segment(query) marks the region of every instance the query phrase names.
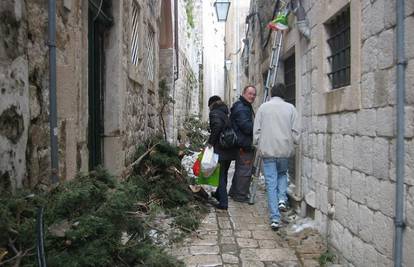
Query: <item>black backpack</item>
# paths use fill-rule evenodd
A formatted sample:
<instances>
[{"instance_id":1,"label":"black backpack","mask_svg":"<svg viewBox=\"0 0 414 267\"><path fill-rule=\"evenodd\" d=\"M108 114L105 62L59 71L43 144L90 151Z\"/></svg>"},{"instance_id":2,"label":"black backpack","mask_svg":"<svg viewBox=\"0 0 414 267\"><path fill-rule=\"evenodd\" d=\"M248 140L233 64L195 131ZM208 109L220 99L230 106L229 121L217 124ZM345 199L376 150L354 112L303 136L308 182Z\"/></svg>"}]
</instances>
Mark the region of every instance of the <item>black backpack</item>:
<instances>
[{"instance_id":1,"label":"black backpack","mask_svg":"<svg viewBox=\"0 0 414 267\"><path fill-rule=\"evenodd\" d=\"M219 138L219 144L222 148L227 149L229 149L235 147L237 144L237 136L234 130L231 126L231 124L229 119L226 115L226 123L224 128L221 132Z\"/></svg>"}]
</instances>

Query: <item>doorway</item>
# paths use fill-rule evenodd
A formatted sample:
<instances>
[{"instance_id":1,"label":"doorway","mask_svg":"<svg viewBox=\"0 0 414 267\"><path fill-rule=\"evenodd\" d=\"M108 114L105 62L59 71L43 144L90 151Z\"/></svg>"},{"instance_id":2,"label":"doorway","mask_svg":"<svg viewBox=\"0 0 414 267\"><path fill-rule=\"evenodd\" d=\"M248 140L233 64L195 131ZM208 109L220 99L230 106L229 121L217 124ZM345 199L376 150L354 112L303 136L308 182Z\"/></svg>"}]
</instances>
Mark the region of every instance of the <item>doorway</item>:
<instances>
[{"instance_id":1,"label":"doorway","mask_svg":"<svg viewBox=\"0 0 414 267\"><path fill-rule=\"evenodd\" d=\"M111 1L105 0L89 0L88 17L88 49L89 61L88 104L89 109L88 112L89 117L88 128L89 169L92 170L98 166L103 164L103 157L104 115L105 73L105 51L104 44L106 32L112 24L113 20L110 15L111 5Z\"/></svg>"}]
</instances>

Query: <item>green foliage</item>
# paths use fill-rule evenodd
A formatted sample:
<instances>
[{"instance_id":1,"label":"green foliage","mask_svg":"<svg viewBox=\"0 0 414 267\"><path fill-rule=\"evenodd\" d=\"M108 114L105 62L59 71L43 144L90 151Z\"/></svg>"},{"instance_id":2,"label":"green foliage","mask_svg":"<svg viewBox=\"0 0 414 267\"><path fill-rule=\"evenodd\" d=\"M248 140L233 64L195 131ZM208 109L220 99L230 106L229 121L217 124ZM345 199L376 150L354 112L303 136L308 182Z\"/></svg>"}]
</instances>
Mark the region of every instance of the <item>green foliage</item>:
<instances>
[{"instance_id":1,"label":"green foliage","mask_svg":"<svg viewBox=\"0 0 414 267\"><path fill-rule=\"evenodd\" d=\"M319 263L321 266L325 266L329 263L333 263L336 257L332 252L328 251L324 252L326 253L321 254L319 258L318 259Z\"/></svg>"},{"instance_id":2,"label":"green foliage","mask_svg":"<svg viewBox=\"0 0 414 267\"><path fill-rule=\"evenodd\" d=\"M37 207L43 206L45 210L45 247L48 266L160 266L183 266L183 264L167 254L150 239L149 231L158 211L173 217L178 228L195 230L198 225L201 213L205 210L201 204L196 202L188 188L188 183L178 158L178 149L157 138L149 141L137 148L137 158L156 143L159 143L142 161L135 169L133 175L123 181L119 181L102 169L79 175L72 181L62 183L49 192L32 194L22 191L15 194L1 193L0 198L0 248L6 249L8 253L2 260L10 259L17 254L10 247L10 241L18 250L30 252L20 261L20 266L35 266L36 222ZM55 234L56 227L64 234ZM15 263L11 260L10 267Z\"/></svg>"},{"instance_id":3,"label":"green foliage","mask_svg":"<svg viewBox=\"0 0 414 267\"><path fill-rule=\"evenodd\" d=\"M185 119L183 127L184 127L186 135L188 138L190 143L190 147L189 148L194 151L199 151L204 145L207 140L208 134L208 123L202 121L199 116L191 115Z\"/></svg>"}]
</instances>

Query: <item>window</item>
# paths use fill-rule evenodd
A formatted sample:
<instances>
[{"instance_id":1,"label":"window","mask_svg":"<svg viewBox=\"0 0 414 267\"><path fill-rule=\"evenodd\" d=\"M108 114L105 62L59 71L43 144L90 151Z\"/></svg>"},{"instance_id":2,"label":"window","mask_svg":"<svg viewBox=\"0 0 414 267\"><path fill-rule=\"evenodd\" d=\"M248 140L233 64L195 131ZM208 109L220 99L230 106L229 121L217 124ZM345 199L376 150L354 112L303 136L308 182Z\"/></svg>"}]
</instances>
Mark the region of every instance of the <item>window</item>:
<instances>
[{"instance_id":1,"label":"window","mask_svg":"<svg viewBox=\"0 0 414 267\"><path fill-rule=\"evenodd\" d=\"M350 53L351 49L350 40L350 10L349 5L345 10L341 12L326 24L326 26L328 37L327 41L330 49L330 54L327 59L329 63L330 68L330 72L328 74L331 86L331 89L335 89L350 85L350 72L351 74L350 65Z\"/></svg>"},{"instance_id":2,"label":"window","mask_svg":"<svg viewBox=\"0 0 414 267\"><path fill-rule=\"evenodd\" d=\"M139 9L138 4L134 1L133 0L132 8L131 29L131 63L136 66L138 65L139 53Z\"/></svg>"},{"instance_id":3,"label":"window","mask_svg":"<svg viewBox=\"0 0 414 267\"><path fill-rule=\"evenodd\" d=\"M146 43L147 59L147 65L146 63L147 69L147 78L151 81L155 80L154 79L154 57L155 59L154 50L154 38L155 34L153 30L150 28L148 28L148 38Z\"/></svg>"},{"instance_id":4,"label":"window","mask_svg":"<svg viewBox=\"0 0 414 267\"><path fill-rule=\"evenodd\" d=\"M295 54L292 54L292 55L285 59L284 62L284 80L285 82L286 92L284 92L285 98L285 100L293 105L295 105L296 91L296 80L295 71L296 73L295 64Z\"/></svg>"}]
</instances>

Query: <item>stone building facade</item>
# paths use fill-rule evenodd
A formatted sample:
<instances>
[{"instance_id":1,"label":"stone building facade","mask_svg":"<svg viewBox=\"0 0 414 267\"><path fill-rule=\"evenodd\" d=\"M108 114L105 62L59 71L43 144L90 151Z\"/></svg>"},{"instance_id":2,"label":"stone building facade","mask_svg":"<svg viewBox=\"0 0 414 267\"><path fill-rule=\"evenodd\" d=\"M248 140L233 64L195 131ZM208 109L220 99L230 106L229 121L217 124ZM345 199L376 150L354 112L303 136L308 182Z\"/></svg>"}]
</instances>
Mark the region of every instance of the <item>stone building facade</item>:
<instances>
[{"instance_id":1,"label":"stone building facade","mask_svg":"<svg viewBox=\"0 0 414 267\"><path fill-rule=\"evenodd\" d=\"M71 179L80 171L87 171L98 165L102 165L114 174L118 174L131 161L137 145L147 138L159 132L158 102L159 52L160 19L162 4L162 0L122 0L118 1L104 0L65 0L57 2L57 90L59 157L59 175L61 180ZM41 183L48 183L50 172L48 56L47 36L48 18L48 1L7 0L0 3L0 12L2 19L0 23L0 94L0 174L2 186L14 188L24 186L33 187Z\"/></svg>"},{"instance_id":2,"label":"stone building facade","mask_svg":"<svg viewBox=\"0 0 414 267\"><path fill-rule=\"evenodd\" d=\"M161 9L166 12L161 16L162 25L160 38L160 80L164 80L168 91L169 96L176 102L168 104L164 110L164 122L168 140L173 143L180 142L185 133L180 131L186 118L191 115L199 115L201 106L200 94L202 96L202 81L200 77L200 69L202 65L201 58L201 37L202 35L200 18L202 10L202 0L164 0L163 4L166 8Z\"/></svg>"},{"instance_id":3,"label":"stone building facade","mask_svg":"<svg viewBox=\"0 0 414 267\"><path fill-rule=\"evenodd\" d=\"M395 163L396 151L396 1L377 0L373 1L339 0L335 1L302 1L309 22L310 36L309 40L299 33L295 15L289 15L289 29L284 38L278 80L286 82L290 91L286 92L291 102L295 104L301 117L303 131L301 144L296 151L296 166L290 190L290 197L301 204L302 213L313 217L332 248L338 252L342 262L348 266L392 266L396 185ZM405 175L404 202L406 227L404 231L404 266L412 266L414 259L412 251L414 247L414 100L414 35L411 30L414 26L414 1L407 0L406 4L405 21L406 82L405 117ZM270 47L275 34L268 39L268 31L265 27L272 17L275 1L253 0L250 7L248 46L244 48L244 54L246 79L259 87L259 98L262 93L270 56ZM344 39L335 44L337 35Z\"/></svg>"}]
</instances>

